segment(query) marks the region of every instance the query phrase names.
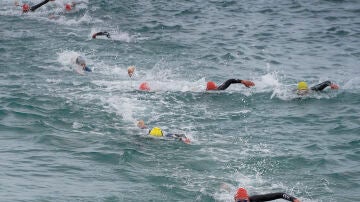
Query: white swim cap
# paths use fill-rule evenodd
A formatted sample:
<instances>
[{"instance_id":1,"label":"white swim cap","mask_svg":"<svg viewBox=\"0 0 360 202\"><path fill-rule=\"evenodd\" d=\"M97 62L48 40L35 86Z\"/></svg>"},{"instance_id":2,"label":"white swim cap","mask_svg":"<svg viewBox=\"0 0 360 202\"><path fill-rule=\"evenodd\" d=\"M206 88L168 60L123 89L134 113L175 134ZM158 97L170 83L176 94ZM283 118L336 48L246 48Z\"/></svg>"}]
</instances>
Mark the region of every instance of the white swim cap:
<instances>
[{"instance_id":1,"label":"white swim cap","mask_svg":"<svg viewBox=\"0 0 360 202\"><path fill-rule=\"evenodd\" d=\"M85 64L86 64L85 60L82 56L78 56L76 59L76 64L80 65Z\"/></svg>"}]
</instances>

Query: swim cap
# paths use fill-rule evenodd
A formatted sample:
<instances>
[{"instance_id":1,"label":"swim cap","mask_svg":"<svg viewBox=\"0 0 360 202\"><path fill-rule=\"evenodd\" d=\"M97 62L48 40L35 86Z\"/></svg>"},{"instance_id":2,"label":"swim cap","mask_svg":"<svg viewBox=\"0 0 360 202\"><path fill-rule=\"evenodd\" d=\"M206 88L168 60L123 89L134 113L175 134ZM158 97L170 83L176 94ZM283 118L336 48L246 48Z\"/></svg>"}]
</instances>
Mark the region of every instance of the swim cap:
<instances>
[{"instance_id":1,"label":"swim cap","mask_svg":"<svg viewBox=\"0 0 360 202\"><path fill-rule=\"evenodd\" d=\"M163 133L161 129L157 127L152 128L149 132L149 135L159 137L163 136Z\"/></svg>"},{"instance_id":2,"label":"swim cap","mask_svg":"<svg viewBox=\"0 0 360 202\"><path fill-rule=\"evenodd\" d=\"M28 12L30 10L30 6L27 4L23 4L22 8L23 12Z\"/></svg>"},{"instance_id":3,"label":"swim cap","mask_svg":"<svg viewBox=\"0 0 360 202\"><path fill-rule=\"evenodd\" d=\"M67 11L71 11L72 9L72 8L71 4L67 3L66 5L65 3L65 10Z\"/></svg>"},{"instance_id":4,"label":"swim cap","mask_svg":"<svg viewBox=\"0 0 360 202\"><path fill-rule=\"evenodd\" d=\"M236 199L242 199L247 198L249 197L246 189L241 187L241 188L238 189L236 195L233 197Z\"/></svg>"},{"instance_id":5,"label":"swim cap","mask_svg":"<svg viewBox=\"0 0 360 202\"><path fill-rule=\"evenodd\" d=\"M300 90L307 90L308 88L308 86L306 82L302 81L303 82L299 82L298 85L297 89Z\"/></svg>"},{"instance_id":6,"label":"swim cap","mask_svg":"<svg viewBox=\"0 0 360 202\"><path fill-rule=\"evenodd\" d=\"M217 87L215 83L211 81L206 83L208 84L207 85L206 90L217 90Z\"/></svg>"},{"instance_id":7,"label":"swim cap","mask_svg":"<svg viewBox=\"0 0 360 202\"><path fill-rule=\"evenodd\" d=\"M139 89L139 90L146 91L150 91L150 88L148 83L146 82L144 82L140 84Z\"/></svg>"},{"instance_id":8,"label":"swim cap","mask_svg":"<svg viewBox=\"0 0 360 202\"><path fill-rule=\"evenodd\" d=\"M82 56L78 56L76 59L76 64L80 65L85 64L86 64L85 60Z\"/></svg>"}]
</instances>

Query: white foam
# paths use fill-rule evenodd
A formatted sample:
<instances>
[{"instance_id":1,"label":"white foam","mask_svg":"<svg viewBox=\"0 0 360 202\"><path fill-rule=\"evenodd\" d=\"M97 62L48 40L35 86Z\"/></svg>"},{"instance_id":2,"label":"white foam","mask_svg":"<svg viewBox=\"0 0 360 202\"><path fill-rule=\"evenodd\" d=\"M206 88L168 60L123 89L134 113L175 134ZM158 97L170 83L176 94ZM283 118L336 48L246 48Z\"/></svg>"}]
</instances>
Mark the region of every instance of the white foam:
<instances>
[{"instance_id":1,"label":"white foam","mask_svg":"<svg viewBox=\"0 0 360 202\"><path fill-rule=\"evenodd\" d=\"M81 123L77 122L73 122L72 128L77 129L82 128L84 125Z\"/></svg>"},{"instance_id":2,"label":"white foam","mask_svg":"<svg viewBox=\"0 0 360 202\"><path fill-rule=\"evenodd\" d=\"M57 60L62 66L63 67L59 69L62 71L75 71L81 74L83 73L83 72L80 66L76 64L76 58L79 56L85 57L83 53L78 52L65 50L57 53L58 57ZM91 60L85 58L87 64L91 66L92 62ZM95 68L96 67L92 67L93 71Z\"/></svg>"},{"instance_id":3,"label":"white foam","mask_svg":"<svg viewBox=\"0 0 360 202\"><path fill-rule=\"evenodd\" d=\"M109 107L110 112L114 112L118 115L121 115L125 121L132 122L136 122L138 118L139 120L139 115L135 115L138 110L142 111L146 107L142 107L141 103L138 103L137 99L136 98L132 98L120 96L109 96L111 97L101 99L104 105L106 105L110 107L110 109Z\"/></svg>"},{"instance_id":4,"label":"white foam","mask_svg":"<svg viewBox=\"0 0 360 202\"><path fill-rule=\"evenodd\" d=\"M356 78L349 79L344 85L339 87L341 89L360 89L360 77L354 77Z\"/></svg>"},{"instance_id":5,"label":"white foam","mask_svg":"<svg viewBox=\"0 0 360 202\"><path fill-rule=\"evenodd\" d=\"M57 61L63 66L63 70L70 70L78 68L75 62L76 58L81 55L80 53L73 51L65 51L57 53L58 55Z\"/></svg>"},{"instance_id":6,"label":"white foam","mask_svg":"<svg viewBox=\"0 0 360 202\"><path fill-rule=\"evenodd\" d=\"M256 92L267 92L272 90L281 86L281 84L279 81L278 76L278 72L274 71L276 72L271 72L264 75L259 78L254 80L255 84Z\"/></svg>"},{"instance_id":7,"label":"white foam","mask_svg":"<svg viewBox=\"0 0 360 202\"><path fill-rule=\"evenodd\" d=\"M52 83L57 84L62 82L62 80L60 79L47 79L45 80L49 83Z\"/></svg>"},{"instance_id":8,"label":"white foam","mask_svg":"<svg viewBox=\"0 0 360 202\"><path fill-rule=\"evenodd\" d=\"M62 14L58 15L54 15L53 17L47 18L47 20L55 22L59 24L66 25L73 25L86 24L99 23L103 22L103 21L99 19L93 18L86 12L83 16L76 18L67 16Z\"/></svg>"}]
</instances>

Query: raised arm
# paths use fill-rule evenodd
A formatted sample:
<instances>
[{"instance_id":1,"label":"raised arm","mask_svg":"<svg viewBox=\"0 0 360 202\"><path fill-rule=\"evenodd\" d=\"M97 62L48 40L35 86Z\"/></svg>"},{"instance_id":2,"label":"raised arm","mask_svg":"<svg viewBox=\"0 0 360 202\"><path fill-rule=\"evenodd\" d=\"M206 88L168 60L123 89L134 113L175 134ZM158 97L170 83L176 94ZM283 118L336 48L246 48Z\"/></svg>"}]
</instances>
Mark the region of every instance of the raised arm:
<instances>
[{"instance_id":1,"label":"raised arm","mask_svg":"<svg viewBox=\"0 0 360 202\"><path fill-rule=\"evenodd\" d=\"M334 83L332 83L332 82L328 80L329 81L325 81L312 87L311 86L311 90L317 91L321 91L325 89L326 87L330 86L332 90L333 89L339 89L339 86Z\"/></svg>"},{"instance_id":2,"label":"raised arm","mask_svg":"<svg viewBox=\"0 0 360 202\"><path fill-rule=\"evenodd\" d=\"M249 87L254 86L255 86L254 82L247 80L233 79L229 79L226 81L218 87L217 86L217 90L223 90L227 89L230 85L236 83L240 83L249 88Z\"/></svg>"},{"instance_id":3,"label":"raised arm","mask_svg":"<svg viewBox=\"0 0 360 202\"><path fill-rule=\"evenodd\" d=\"M110 33L109 33L105 31L103 32L98 32L92 35L93 40L94 39L98 36L103 36L103 35L107 37L108 38L110 38Z\"/></svg>"},{"instance_id":4,"label":"raised arm","mask_svg":"<svg viewBox=\"0 0 360 202\"><path fill-rule=\"evenodd\" d=\"M251 202L269 201L275 200L278 199L283 199L289 201L295 202L299 202L301 201L292 196L285 193L284 193L278 192L280 193L271 193L267 194L259 195L250 196L249 198Z\"/></svg>"},{"instance_id":5,"label":"raised arm","mask_svg":"<svg viewBox=\"0 0 360 202\"><path fill-rule=\"evenodd\" d=\"M40 7L44 5L50 1L55 1L53 0L45 0L40 3L31 7L30 10L30 11L34 11Z\"/></svg>"},{"instance_id":6,"label":"raised arm","mask_svg":"<svg viewBox=\"0 0 360 202\"><path fill-rule=\"evenodd\" d=\"M170 134L166 134L165 136L171 138L175 138L173 139L179 140L187 144L190 144L191 142L191 141L188 137L187 138L185 134L176 134L168 133Z\"/></svg>"}]
</instances>

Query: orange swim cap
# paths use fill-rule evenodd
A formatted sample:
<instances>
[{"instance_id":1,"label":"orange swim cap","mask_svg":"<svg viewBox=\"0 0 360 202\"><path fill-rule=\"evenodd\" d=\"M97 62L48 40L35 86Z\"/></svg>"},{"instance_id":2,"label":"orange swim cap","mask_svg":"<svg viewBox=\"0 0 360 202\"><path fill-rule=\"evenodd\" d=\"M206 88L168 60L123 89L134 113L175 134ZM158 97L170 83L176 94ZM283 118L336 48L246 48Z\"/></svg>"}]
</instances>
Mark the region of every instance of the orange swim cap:
<instances>
[{"instance_id":1,"label":"orange swim cap","mask_svg":"<svg viewBox=\"0 0 360 202\"><path fill-rule=\"evenodd\" d=\"M215 83L211 81L207 82L207 85L206 90L217 90L217 87Z\"/></svg>"},{"instance_id":2,"label":"orange swim cap","mask_svg":"<svg viewBox=\"0 0 360 202\"><path fill-rule=\"evenodd\" d=\"M236 199L242 199L247 198L249 197L246 189L241 187L241 188L238 189L236 195L233 197Z\"/></svg>"},{"instance_id":3,"label":"orange swim cap","mask_svg":"<svg viewBox=\"0 0 360 202\"><path fill-rule=\"evenodd\" d=\"M27 4L23 4L22 8L23 12L28 12L30 10L30 6Z\"/></svg>"},{"instance_id":4,"label":"orange swim cap","mask_svg":"<svg viewBox=\"0 0 360 202\"><path fill-rule=\"evenodd\" d=\"M140 84L139 89L139 90L146 91L150 91L150 87L148 83L146 82L144 82Z\"/></svg>"},{"instance_id":5,"label":"orange swim cap","mask_svg":"<svg viewBox=\"0 0 360 202\"><path fill-rule=\"evenodd\" d=\"M72 9L72 8L71 4L67 3L66 5L65 3L65 10L67 11L71 11Z\"/></svg>"}]
</instances>

